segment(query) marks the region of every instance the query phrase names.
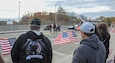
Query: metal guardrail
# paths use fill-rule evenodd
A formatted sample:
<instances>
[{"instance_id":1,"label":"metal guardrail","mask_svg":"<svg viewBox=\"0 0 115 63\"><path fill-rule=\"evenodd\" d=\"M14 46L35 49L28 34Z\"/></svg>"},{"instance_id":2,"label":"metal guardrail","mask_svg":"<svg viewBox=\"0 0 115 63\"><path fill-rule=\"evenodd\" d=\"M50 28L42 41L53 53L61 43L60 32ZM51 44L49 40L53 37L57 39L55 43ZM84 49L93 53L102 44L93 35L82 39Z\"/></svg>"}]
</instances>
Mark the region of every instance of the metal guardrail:
<instances>
[{"instance_id":1,"label":"metal guardrail","mask_svg":"<svg viewBox=\"0 0 115 63\"><path fill-rule=\"evenodd\" d=\"M25 31L29 30L29 25L7 25L5 26L0 26L0 34L13 33L21 32L25 32ZM61 29L67 29L67 25L61 25ZM43 31L45 26L43 25L41 25L41 30Z\"/></svg>"},{"instance_id":2,"label":"metal guardrail","mask_svg":"<svg viewBox=\"0 0 115 63\"><path fill-rule=\"evenodd\" d=\"M14 30L12 31L4 31L0 32L0 34L2 34L13 33L24 32L29 31L27 30Z\"/></svg>"},{"instance_id":3,"label":"metal guardrail","mask_svg":"<svg viewBox=\"0 0 115 63\"><path fill-rule=\"evenodd\" d=\"M4 26L0 26L0 32L2 31L6 31L19 30L25 30L29 29L29 25L6 25Z\"/></svg>"}]
</instances>

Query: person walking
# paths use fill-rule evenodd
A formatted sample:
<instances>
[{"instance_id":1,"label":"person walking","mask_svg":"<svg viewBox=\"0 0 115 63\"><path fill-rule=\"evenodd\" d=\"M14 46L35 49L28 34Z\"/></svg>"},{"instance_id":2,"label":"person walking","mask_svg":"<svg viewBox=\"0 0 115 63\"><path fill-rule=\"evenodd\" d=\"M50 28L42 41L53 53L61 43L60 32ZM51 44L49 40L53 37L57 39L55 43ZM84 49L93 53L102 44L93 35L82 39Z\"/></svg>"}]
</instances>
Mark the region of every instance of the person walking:
<instances>
[{"instance_id":1,"label":"person walking","mask_svg":"<svg viewBox=\"0 0 115 63\"><path fill-rule=\"evenodd\" d=\"M51 24L49 25L50 29L50 33L52 33L53 25L54 24Z\"/></svg>"},{"instance_id":2,"label":"person walking","mask_svg":"<svg viewBox=\"0 0 115 63\"><path fill-rule=\"evenodd\" d=\"M104 45L106 49L106 58L105 63L106 63L107 57L108 59L109 51L110 39L110 35L108 27L106 23L103 22L101 23L96 24L97 33L96 33L98 36L100 40Z\"/></svg>"},{"instance_id":3,"label":"person walking","mask_svg":"<svg viewBox=\"0 0 115 63\"><path fill-rule=\"evenodd\" d=\"M56 33L57 29L56 31L56 23L54 21L53 32L54 33Z\"/></svg>"},{"instance_id":4,"label":"person walking","mask_svg":"<svg viewBox=\"0 0 115 63\"><path fill-rule=\"evenodd\" d=\"M75 50L73 54L73 56L72 63L104 63L106 58L106 51L104 45L99 39L97 35L95 33L95 27L92 23L88 22L86 22L82 23L82 25L80 27L81 35L82 39L80 43L80 46L76 49Z\"/></svg>"},{"instance_id":5,"label":"person walking","mask_svg":"<svg viewBox=\"0 0 115 63\"><path fill-rule=\"evenodd\" d=\"M36 18L32 20L30 27L31 30L26 32L26 33L23 34L19 36L19 37L14 44L13 49L12 47L11 54L12 62L15 63L52 63L52 48L50 40L41 32L40 31L41 20Z\"/></svg>"}]
</instances>

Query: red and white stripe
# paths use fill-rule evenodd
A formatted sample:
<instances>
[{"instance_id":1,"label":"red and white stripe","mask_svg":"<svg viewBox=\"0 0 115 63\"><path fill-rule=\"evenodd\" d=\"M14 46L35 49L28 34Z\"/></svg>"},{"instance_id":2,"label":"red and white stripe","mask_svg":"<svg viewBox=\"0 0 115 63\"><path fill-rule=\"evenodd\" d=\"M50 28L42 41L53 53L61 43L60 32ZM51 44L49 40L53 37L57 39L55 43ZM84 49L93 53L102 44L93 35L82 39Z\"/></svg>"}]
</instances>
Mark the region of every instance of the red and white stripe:
<instances>
[{"instance_id":1,"label":"red and white stripe","mask_svg":"<svg viewBox=\"0 0 115 63\"><path fill-rule=\"evenodd\" d=\"M62 35L63 32L58 35L58 37L56 37L56 39L54 41L55 44L62 44L66 43L77 42L78 41L77 37L73 37L72 31L67 31L68 37L64 38L62 37L63 33Z\"/></svg>"},{"instance_id":2,"label":"red and white stripe","mask_svg":"<svg viewBox=\"0 0 115 63\"><path fill-rule=\"evenodd\" d=\"M59 34L57 38L55 39L54 43L57 44L61 44L66 43L70 41L69 37L63 38L62 39L62 34L63 33Z\"/></svg>"},{"instance_id":3,"label":"red and white stripe","mask_svg":"<svg viewBox=\"0 0 115 63\"><path fill-rule=\"evenodd\" d=\"M2 50L2 55L5 55L10 54L11 51L11 47L8 39L0 39L0 42Z\"/></svg>"},{"instance_id":4,"label":"red and white stripe","mask_svg":"<svg viewBox=\"0 0 115 63\"><path fill-rule=\"evenodd\" d=\"M113 28L111 28L111 32L115 33L115 29Z\"/></svg>"},{"instance_id":5,"label":"red and white stripe","mask_svg":"<svg viewBox=\"0 0 115 63\"><path fill-rule=\"evenodd\" d=\"M83 16L79 16L79 19L82 21L80 22L85 22L87 21L83 19Z\"/></svg>"},{"instance_id":6,"label":"red and white stripe","mask_svg":"<svg viewBox=\"0 0 115 63\"><path fill-rule=\"evenodd\" d=\"M77 42L78 40L78 38L77 37L73 37L72 31L68 31L67 34L68 32L69 38L71 41L72 42Z\"/></svg>"}]
</instances>

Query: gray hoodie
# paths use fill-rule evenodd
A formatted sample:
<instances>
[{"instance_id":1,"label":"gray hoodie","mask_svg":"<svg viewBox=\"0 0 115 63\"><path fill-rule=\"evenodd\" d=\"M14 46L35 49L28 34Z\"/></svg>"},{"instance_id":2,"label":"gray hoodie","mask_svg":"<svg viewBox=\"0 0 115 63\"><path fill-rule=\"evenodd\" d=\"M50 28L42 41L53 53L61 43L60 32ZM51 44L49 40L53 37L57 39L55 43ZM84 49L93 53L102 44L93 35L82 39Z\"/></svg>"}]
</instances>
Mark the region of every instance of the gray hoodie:
<instances>
[{"instance_id":1,"label":"gray hoodie","mask_svg":"<svg viewBox=\"0 0 115 63\"><path fill-rule=\"evenodd\" d=\"M85 39L80 42L80 46L74 51L72 63L104 63L106 58L106 51L104 46L102 42L100 42L99 37L98 39L97 35L93 34L95 35L93 35L87 39Z\"/></svg>"}]
</instances>

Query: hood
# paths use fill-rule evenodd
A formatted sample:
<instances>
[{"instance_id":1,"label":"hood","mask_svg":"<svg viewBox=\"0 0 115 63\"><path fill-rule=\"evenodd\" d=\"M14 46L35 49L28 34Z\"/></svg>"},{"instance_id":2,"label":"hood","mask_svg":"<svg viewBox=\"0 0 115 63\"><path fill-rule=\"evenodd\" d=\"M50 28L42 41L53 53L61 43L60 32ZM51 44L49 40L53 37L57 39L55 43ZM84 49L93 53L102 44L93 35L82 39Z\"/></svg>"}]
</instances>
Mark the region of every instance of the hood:
<instances>
[{"instance_id":1,"label":"hood","mask_svg":"<svg viewBox=\"0 0 115 63\"><path fill-rule=\"evenodd\" d=\"M100 41L97 35L95 34L92 35L92 36L87 39L83 39L80 43L80 44L84 44L87 45L92 48L96 50L100 49L99 48L98 42L100 42Z\"/></svg>"},{"instance_id":2,"label":"hood","mask_svg":"<svg viewBox=\"0 0 115 63\"><path fill-rule=\"evenodd\" d=\"M28 31L27 34L28 38L35 40L40 38L42 34L43 33L39 32L41 34L38 34L34 31Z\"/></svg>"},{"instance_id":3,"label":"hood","mask_svg":"<svg viewBox=\"0 0 115 63\"><path fill-rule=\"evenodd\" d=\"M32 33L33 31L36 35L40 36L41 34L41 32L40 31L32 30Z\"/></svg>"}]
</instances>

